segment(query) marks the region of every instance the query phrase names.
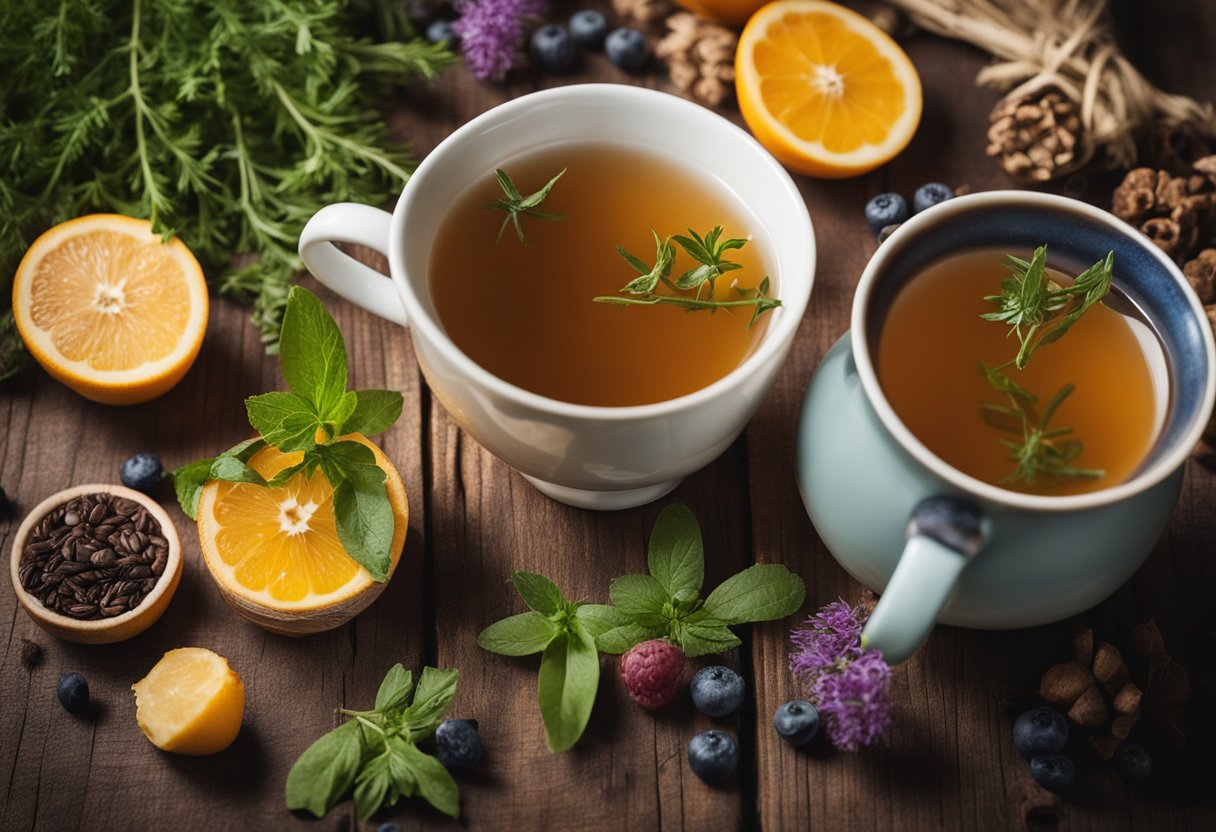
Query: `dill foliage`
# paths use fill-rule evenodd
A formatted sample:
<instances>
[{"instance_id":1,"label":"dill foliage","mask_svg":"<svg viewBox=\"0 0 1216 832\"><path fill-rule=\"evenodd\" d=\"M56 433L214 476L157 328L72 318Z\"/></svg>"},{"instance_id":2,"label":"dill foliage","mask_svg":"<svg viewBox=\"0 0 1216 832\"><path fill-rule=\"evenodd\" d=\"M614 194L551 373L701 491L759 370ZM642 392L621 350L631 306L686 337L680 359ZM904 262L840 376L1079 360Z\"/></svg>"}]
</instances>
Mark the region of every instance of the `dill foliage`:
<instances>
[{"instance_id":1,"label":"dill foliage","mask_svg":"<svg viewBox=\"0 0 1216 832\"><path fill-rule=\"evenodd\" d=\"M5 295L19 260L34 237L57 222L98 210L149 218L159 232L178 235L199 258L218 291L253 304L252 318L270 352L275 351L291 277L301 266L296 250L299 233L312 212L337 200L378 204L400 189L412 168L405 148L390 141L377 106L392 85L412 77L432 79L452 60L448 50L413 37L400 2L375 0L8 0L0 25L0 197L0 290ZM11 350L17 339L0 338L0 378L14 370Z\"/></svg>"}]
</instances>

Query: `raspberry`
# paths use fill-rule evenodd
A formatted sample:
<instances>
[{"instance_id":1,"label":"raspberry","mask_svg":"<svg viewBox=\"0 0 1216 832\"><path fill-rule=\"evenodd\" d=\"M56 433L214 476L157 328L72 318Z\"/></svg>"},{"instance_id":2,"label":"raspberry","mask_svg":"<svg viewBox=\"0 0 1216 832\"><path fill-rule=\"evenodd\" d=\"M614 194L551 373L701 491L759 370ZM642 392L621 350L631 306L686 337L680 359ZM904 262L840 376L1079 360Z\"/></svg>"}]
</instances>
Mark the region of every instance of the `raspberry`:
<instances>
[{"instance_id":1,"label":"raspberry","mask_svg":"<svg viewBox=\"0 0 1216 832\"><path fill-rule=\"evenodd\" d=\"M677 694L683 686L682 673L686 656L679 647L664 639L655 639L637 644L622 656L619 663L620 675L628 690L630 697L640 706L649 710L656 710L668 704Z\"/></svg>"}]
</instances>

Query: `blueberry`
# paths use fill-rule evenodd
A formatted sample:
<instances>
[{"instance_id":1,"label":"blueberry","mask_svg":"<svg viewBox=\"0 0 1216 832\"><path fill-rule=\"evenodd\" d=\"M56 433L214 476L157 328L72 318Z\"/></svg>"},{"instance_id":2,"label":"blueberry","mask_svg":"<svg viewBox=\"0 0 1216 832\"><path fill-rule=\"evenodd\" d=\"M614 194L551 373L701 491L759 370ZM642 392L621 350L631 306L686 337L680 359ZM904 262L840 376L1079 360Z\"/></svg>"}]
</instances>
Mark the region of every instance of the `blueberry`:
<instances>
[{"instance_id":1,"label":"blueberry","mask_svg":"<svg viewBox=\"0 0 1216 832\"><path fill-rule=\"evenodd\" d=\"M909 217L909 210L905 199L897 193L883 193L873 198L865 205L865 217L873 232L877 235L884 226L905 222Z\"/></svg>"},{"instance_id":2,"label":"blueberry","mask_svg":"<svg viewBox=\"0 0 1216 832\"><path fill-rule=\"evenodd\" d=\"M163 477L164 473L162 464L156 455L148 453L141 453L130 457L121 464L120 477L122 484L130 488L147 493L151 493L157 488Z\"/></svg>"},{"instance_id":3,"label":"blueberry","mask_svg":"<svg viewBox=\"0 0 1216 832\"><path fill-rule=\"evenodd\" d=\"M401 828L399 824L392 822L382 823L378 828L376 832L401 832Z\"/></svg>"},{"instance_id":4,"label":"blueberry","mask_svg":"<svg viewBox=\"0 0 1216 832\"><path fill-rule=\"evenodd\" d=\"M467 770L475 766L482 756L482 744L476 720L450 719L441 723L435 733L437 758L447 769L460 771Z\"/></svg>"},{"instance_id":5,"label":"blueberry","mask_svg":"<svg viewBox=\"0 0 1216 832\"><path fill-rule=\"evenodd\" d=\"M76 672L69 672L64 674L59 678L57 686L57 696L62 706L71 713L78 715L82 715L88 712L90 701L90 695L87 680L80 674Z\"/></svg>"},{"instance_id":6,"label":"blueberry","mask_svg":"<svg viewBox=\"0 0 1216 832\"><path fill-rule=\"evenodd\" d=\"M814 705L804 700L794 700L781 705L774 714L772 722L775 729L781 738L791 745L796 747L805 745L813 739L819 729L820 719L818 711Z\"/></svg>"},{"instance_id":7,"label":"blueberry","mask_svg":"<svg viewBox=\"0 0 1216 832\"><path fill-rule=\"evenodd\" d=\"M569 20L569 31L575 42L583 47L598 48L603 45L606 32L606 21L603 15L598 11L590 9L584 9L574 13Z\"/></svg>"},{"instance_id":8,"label":"blueberry","mask_svg":"<svg viewBox=\"0 0 1216 832\"><path fill-rule=\"evenodd\" d=\"M738 761L738 751L734 738L725 732L717 730L711 730L695 735L688 745L688 760L693 773L707 783L716 784L724 782L735 772Z\"/></svg>"},{"instance_id":9,"label":"blueberry","mask_svg":"<svg viewBox=\"0 0 1216 832\"><path fill-rule=\"evenodd\" d=\"M548 24L537 29L533 34L531 40L531 52L541 68L556 73L568 72L575 66L578 54L575 43L569 31L564 27L554 24Z\"/></svg>"},{"instance_id":10,"label":"blueberry","mask_svg":"<svg viewBox=\"0 0 1216 832\"><path fill-rule=\"evenodd\" d=\"M612 63L627 71L635 71L645 65L649 57L649 51L644 37L639 30L629 27L622 27L614 30L607 35L604 44L605 52Z\"/></svg>"},{"instance_id":11,"label":"blueberry","mask_svg":"<svg viewBox=\"0 0 1216 832\"><path fill-rule=\"evenodd\" d=\"M1152 758L1148 751L1135 742L1124 741L1117 747L1114 758L1114 763L1116 771L1122 780L1129 783L1144 780L1150 776L1152 769Z\"/></svg>"},{"instance_id":12,"label":"blueberry","mask_svg":"<svg viewBox=\"0 0 1216 832\"><path fill-rule=\"evenodd\" d=\"M1073 781L1075 773L1074 764L1070 758L1061 754L1048 754L1040 756L1036 756L1031 759L1029 764L1030 772L1035 781L1048 790L1059 793L1067 790Z\"/></svg>"},{"instance_id":13,"label":"blueberry","mask_svg":"<svg viewBox=\"0 0 1216 832\"><path fill-rule=\"evenodd\" d=\"M453 48L458 42L458 37L453 29L450 21L443 19L436 19L429 24L426 29L426 38L428 42L435 44L441 44L448 48Z\"/></svg>"},{"instance_id":14,"label":"blueberry","mask_svg":"<svg viewBox=\"0 0 1216 832\"><path fill-rule=\"evenodd\" d=\"M1042 706L1025 712L1015 720L1013 728L1013 739L1015 747L1026 759L1046 754L1054 754L1062 750L1067 742L1069 731L1066 719L1053 708Z\"/></svg>"},{"instance_id":15,"label":"blueberry","mask_svg":"<svg viewBox=\"0 0 1216 832\"><path fill-rule=\"evenodd\" d=\"M942 183L927 183L918 188L914 193L913 202L913 211L918 213L954 197L954 190Z\"/></svg>"},{"instance_id":16,"label":"blueberry","mask_svg":"<svg viewBox=\"0 0 1216 832\"><path fill-rule=\"evenodd\" d=\"M740 675L732 669L721 666L711 666L699 670L693 677L690 684L690 691L694 705L701 712L712 717L724 717L736 711L741 705L744 693L744 681Z\"/></svg>"}]
</instances>

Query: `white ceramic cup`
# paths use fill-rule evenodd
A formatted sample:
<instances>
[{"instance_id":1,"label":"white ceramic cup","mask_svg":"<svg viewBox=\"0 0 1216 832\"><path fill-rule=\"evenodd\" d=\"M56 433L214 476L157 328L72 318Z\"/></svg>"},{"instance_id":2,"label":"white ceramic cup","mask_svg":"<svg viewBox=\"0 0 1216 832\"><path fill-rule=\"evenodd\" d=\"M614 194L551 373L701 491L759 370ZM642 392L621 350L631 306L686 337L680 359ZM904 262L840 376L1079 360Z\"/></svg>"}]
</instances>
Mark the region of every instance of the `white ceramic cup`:
<instances>
[{"instance_id":1,"label":"white ceramic cup","mask_svg":"<svg viewBox=\"0 0 1216 832\"><path fill-rule=\"evenodd\" d=\"M741 431L775 380L809 302L815 267L814 234L805 204L789 175L749 134L706 108L667 94L625 85L589 84L562 87L526 95L495 107L453 132L420 163L391 214L362 204L334 204L319 210L302 231L299 250L306 267L324 284L349 301L410 329L417 357L430 389L459 425L548 496L574 506L598 509L624 509L656 500L723 452ZM784 305L772 312L761 344L731 373L694 393L654 404L620 407L587 406L560 401L524 390L489 373L456 347L439 323L428 286L431 244L448 209L467 188L488 178L512 158L553 144L589 140L628 144L679 158L729 189L754 214L756 243L765 246L774 292ZM334 241L364 245L387 255L391 280L340 252Z\"/></svg>"}]
</instances>

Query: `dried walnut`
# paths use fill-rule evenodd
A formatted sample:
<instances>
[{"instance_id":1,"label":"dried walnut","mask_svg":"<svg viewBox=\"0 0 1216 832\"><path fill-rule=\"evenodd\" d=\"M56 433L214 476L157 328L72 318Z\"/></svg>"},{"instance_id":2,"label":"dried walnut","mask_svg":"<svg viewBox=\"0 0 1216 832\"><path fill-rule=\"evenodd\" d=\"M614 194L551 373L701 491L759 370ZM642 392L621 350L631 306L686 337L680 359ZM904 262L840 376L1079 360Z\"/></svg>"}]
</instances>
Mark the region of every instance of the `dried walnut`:
<instances>
[{"instance_id":1,"label":"dried walnut","mask_svg":"<svg viewBox=\"0 0 1216 832\"><path fill-rule=\"evenodd\" d=\"M667 19L668 34L656 45L656 55L667 63L673 85L681 92L708 106L718 106L728 98L734 87L734 59L738 41L738 35L730 29L704 20L688 12L680 12Z\"/></svg>"}]
</instances>

